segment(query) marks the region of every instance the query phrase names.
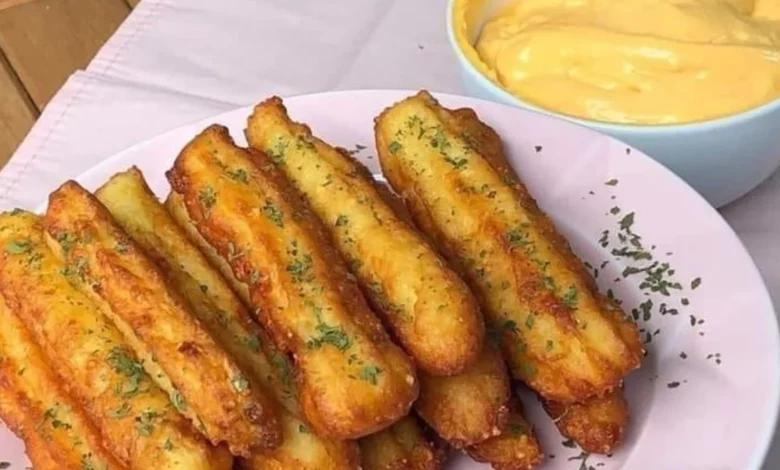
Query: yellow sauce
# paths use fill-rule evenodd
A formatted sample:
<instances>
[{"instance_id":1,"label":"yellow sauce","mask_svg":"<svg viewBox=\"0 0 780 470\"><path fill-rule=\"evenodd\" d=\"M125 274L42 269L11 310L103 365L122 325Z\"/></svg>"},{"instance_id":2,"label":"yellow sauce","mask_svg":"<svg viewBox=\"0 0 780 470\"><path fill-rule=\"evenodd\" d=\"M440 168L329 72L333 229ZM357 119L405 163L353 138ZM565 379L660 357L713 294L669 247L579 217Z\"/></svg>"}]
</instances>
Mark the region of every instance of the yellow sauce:
<instances>
[{"instance_id":1,"label":"yellow sauce","mask_svg":"<svg viewBox=\"0 0 780 470\"><path fill-rule=\"evenodd\" d=\"M453 23L456 38L469 60L488 77L512 94L537 106L580 118L617 123L666 124L701 121L738 113L776 99L780 94L780 0L522 0L512 2L485 21L480 31L475 31L487 0L457 0L455 4Z\"/></svg>"}]
</instances>

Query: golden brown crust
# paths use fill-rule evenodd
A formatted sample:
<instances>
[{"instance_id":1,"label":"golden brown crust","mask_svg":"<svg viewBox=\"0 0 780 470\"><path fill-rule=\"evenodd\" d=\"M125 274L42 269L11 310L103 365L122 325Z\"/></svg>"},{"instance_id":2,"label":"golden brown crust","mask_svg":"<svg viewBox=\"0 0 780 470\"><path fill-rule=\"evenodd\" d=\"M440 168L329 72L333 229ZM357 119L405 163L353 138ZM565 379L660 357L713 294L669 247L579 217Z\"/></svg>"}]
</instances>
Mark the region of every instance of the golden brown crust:
<instances>
[{"instance_id":1,"label":"golden brown crust","mask_svg":"<svg viewBox=\"0 0 780 470\"><path fill-rule=\"evenodd\" d=\"M629 411L627 403L621 389L616 390L602 398L593 398L581 404L565 405L552 402L543 402L546 410L563 436L573 440L584 452L606 454L611 452L621 443L629 418Z\"/></svg>"},{"instance_id":2,"label":"golden brown crust","mask_svg":"<svg viewBox=\"0 0 780 470\"><path fill-rule=\"evenodd\" d=\"M507 405L510 395L509 381L504 362L499 352L490 346L485 346L476 363L457 376L439 377L421 374L420 380L421 384L420 398L415 404L415 410L439 435L455 448L462 448L485 440L500 433L506 424L508 409Z\"/></svg>"},{"instance_id":3,"label":"golden brown crust","mask_svg":"<svg viewBox=\"0 0 780 470\"><path fill-rule=\"evenodd\" d=\"M403 197L418 226L431 237L476 293L491 328L503 338L503 349L514 375L525 382L547 399L570 403L607 393L619 384L625 374L638 366L643 354L635 325L595 289L595 284L562 237L506 164L497 135L477 119L473 111L451 111L441 107L429 94L422 92L388 108L376 120L376 141L383 172L397 193Z\"/></svg>"},{"instance_id":4,"label":"golden brown crust","mask_svg":"<svg viewBox=\"0 0 780 470\"><path fill-rule=\"evenodd\" d=\"M477 461L489 463L496 470L529 470L542 462L544 457L531 424L526 421L522 415L519 402L515 399L510 403L511 410L506 428L500 435L467 448L466 453Z\"/></svg>"},{"instance_id":5,"label":"golden brown crust","mask_svg":"<svg viewBox=\"0 0 780 470\"><path fill-rule=\"evenodd\" d=\"M318 434L336 439L357 438L385 427L407 413L419 390L411 360L389 338L367 305L355 282L349 279L345 266L322 225L295 190L263 153L252 154L235 146L225 127L211 126L186 146L168 175L173 191L181 195L188 215L201 235L229 264L237 280L246 287L238 290L255 309L256 318L270 331L277 347L294 357L303 413Z\"/></svg>"},{"instance_id":6,"label":"golden brown crust","mask_svg":"<svg viewBox=\"0 0 780 470\"><path fill-rule=\"evenodd\" d=\"M360 446L363 470L442 470L446 455L446 446L435 437L427 435L423 423L419 422L415 416L409 415L396 422L392 426L374 434L365 437L360 440Z\"/></svg>"},{"instance_id":7,"label":"golden brown crust","mask_svg":"<svg viewBox=\"0 0 780 470\"><path fill-rule=\"evenodd\" d=\"M123 463L132 468L148 470L225 470L230 468L233 459L224 450L212 448L194 433L189 423L174 410L168 398L150 379L120 333L89 299L63 276L66 266L46 247L41 219L30 213L20 212L0 215L0 246L4 250L0 259L0 290L9 308L24 324L42 350L69 393L101 431L104 445Z\"/></svg>"},{"instance_id":8,"label":"golden brown crust","mask_svg":"<svg viewBox=\"0 0 780 470\"><path fill-rule=\"evenodd\" d=\"M119 470L126 469L101 444L101 436L75 401L69 396L48 364L42 352L19 319L10 311L0 295L0 387L0 418L18 435L25 441L27 452L36 468L85 468L89 465L93 468Z\"/></svg>"},{"instance_id":9,"label":"golden brown crust","mask_svg":"<svg viewBox=\"0 0 780 470\"><path fill-rule=\"evenodd\" d=\"M484 337L484 327L476 301L464 283L414 229L395 214L382 198L369 171L344 151L336 148L313 136L308 126L291 121L280 98L273 97L257 105L249 119L246 135L250 145L272 156L277 166L305 196L312 209L324 222L338 249L347 261L368 299L421 370L434 375L455 375L476 361Z\"/></svg>"},{"instance_id":10,"label":"golden brown crust","mask_svg":"<svg viewBox=\"0 0 780 470\"><path fill-rule=\"evenodd\" d=\"M226 443L234 455L248 455L253 448L269 449L278 445L281 438L280 427L273 403L259 387L253 387L239 367L192 315L180 295L171 288L160 271L131 238L120 229L107 210L97 199L74 182L67 182L51 195L44 221L51 245L68 261L69 269L79 271L74 279L86 294L101 306L103 313L109 315L136 353L143 359L144 367L161 388L166 390L174 402L184 402L178 409L193 421L214 444Z\"/></svg>"},{"instance_id":11,"label":"golden brown crust","mask_svg":"<svg viewBox=\"0 0 780 470\"><path fill-rule=\"evenodd\" d=\"M206 258L190 240L184 230L179 227L147 186L141 172L134 167L127 171L114 175L106 184L96 191L96 196L108 209L120 225L152 259L161 265L172 285L187 299L192 311L209 330L219 344L233 356L252 383L260 384L272 393L278 402L285 406L278 411L282 429L282 443L275 449L254 454L242 462L242 466L254 470L345 470L358 468L357 444L349 441L334 441L315 436L298 417L299 409L291 368L286 359L273 345L268 336L251 318L247 310L232 291L225 280L209 263Z\"/></svg>"}]
</instances>

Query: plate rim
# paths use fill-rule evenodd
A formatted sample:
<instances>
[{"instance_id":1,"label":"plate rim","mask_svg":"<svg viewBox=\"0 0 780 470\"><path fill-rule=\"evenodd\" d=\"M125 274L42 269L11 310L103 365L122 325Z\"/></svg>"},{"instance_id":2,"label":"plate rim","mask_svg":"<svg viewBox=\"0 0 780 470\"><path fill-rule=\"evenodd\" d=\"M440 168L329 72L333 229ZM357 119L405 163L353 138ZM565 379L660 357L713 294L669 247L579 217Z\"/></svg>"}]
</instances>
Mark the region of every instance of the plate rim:
<instances>
[{"instance_id":1,"label":"plate rim","mask_svg":"<svg viewBox=\"0 0 780 470\"><path fill-rule=\"evenodd\" d=\"M474 105L500 108L504 111L530 115L556 126L575 127L589 135L608 140L631 150L631 157L642 159L674 184L680 185L686 196L697 201L710 216L714 216L724 233L741 250L741 254L748 263L745 267L751 269L759 282L755 287L761 292L766 312L761 313L770 317L770 322L774 327L772 337L773 349L770 361L774 373L770 375L770 395L775 398L769 405L771 413L766 418L760 431L760 437L752 449L748 470L761 470L769 453L780 418L780 320L763 276L743 242L721 214L684 180L661 163L640 150L618 139L578 123L544 113L497 102L453 93L429 91L434 97L443 101L450 99L461 102L468 106ZM127 154L147 145L152 145L185 128L219 122L220 118L244 110L250 113L256 104L248 104L235 107L208 117L190 121L143 140L109 156L72 179L79 183L95 174L117 165ZM402 89L366 88L307 93L281 96L285 101L315 99L319 97L337 95L377 95L387 99L387 106L403 98L428 89ZM40 213L44 212L48 204L48 198L35 207L35 212ZM257 103L266 98L276 94L268 94L252 103Z\"/></svg>"}]
</instances>

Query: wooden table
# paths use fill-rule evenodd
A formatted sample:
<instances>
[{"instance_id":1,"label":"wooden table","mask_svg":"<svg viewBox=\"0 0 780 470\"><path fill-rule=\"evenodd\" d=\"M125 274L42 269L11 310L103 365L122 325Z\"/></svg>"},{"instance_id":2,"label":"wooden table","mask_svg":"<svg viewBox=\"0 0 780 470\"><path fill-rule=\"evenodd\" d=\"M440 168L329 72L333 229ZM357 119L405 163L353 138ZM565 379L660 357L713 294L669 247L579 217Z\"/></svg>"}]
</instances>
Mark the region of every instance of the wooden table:
<instances>
[{"instance_id":1,"label":"wooden table","mask_svg":"<svg viewBox=\"0 0 780 470\"><path fill-rule=\"evenodd\" d=\"M85 67L102 45L111 35L140 0L0 0L0 168L7 162L49 100L75 70Z\"/></svg>"}]
</instances>

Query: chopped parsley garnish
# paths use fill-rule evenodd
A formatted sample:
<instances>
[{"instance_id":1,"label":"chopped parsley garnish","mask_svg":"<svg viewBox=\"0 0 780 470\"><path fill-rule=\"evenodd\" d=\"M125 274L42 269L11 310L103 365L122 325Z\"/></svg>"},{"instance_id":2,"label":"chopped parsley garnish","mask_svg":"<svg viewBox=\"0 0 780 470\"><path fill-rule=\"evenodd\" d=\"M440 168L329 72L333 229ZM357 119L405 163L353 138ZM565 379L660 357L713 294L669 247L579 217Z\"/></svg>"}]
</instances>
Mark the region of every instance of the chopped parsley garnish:
<instances>
[{"instance_id":1,"label":"chopped parsley garnish","mask_svg":"<svg viewBox=\"0 0 780 470\"><path fill-rule=\"evenodd\" d=\"M23 254L29 252L32 248L31 244L29 240L12 240L6 244L5 248L5 252L9 254Z\"/></svg>"},{"instance_id":2,"label":"chopped parsley garnish","mask_svg":"<svg viewBox=\"0 0 780 470\"><path fill-rule=\"evenodd\" d=\"M249 387L249 383L247 379L242 375L236 375L231 379L231 383L235 391L240 393L246 391Z\"/></svg>"},{"instance_id":3,"label":"chopped parsley garnish","mask_svg":"<svg viewBox=\"0 0 780 470\"><path fill-rule=\"evenodd\" d=\"M342 214L337 217L335 224L336 227L339 227L344 226L348 224L348 217Z\"/></svg>"},{"instance_id":4,"label":"chopped parsley garnish","mask_svg":"<svg viewBox=\"0 0 780 470\"><path fill-rule=\"evenodd\" d=\"M285 163L285 156L286 150L289 144L287 140L286 140L281 137L279 137L273 147L274 148L269 149L268 153L274 163L278 165Z\"/></svg>"},{"instance_id":5,"label":"chopped parsley garnish","mask_svg":"<svg viewBox=\"0 0 780 470\"><path fill-rule=\"evenodd\" d=\"M247 336L245 339L245 343L251 350L256 351L256 352L260 350L261 342L260 338L256 335L250 335L252 336Z\"/></svg>"},{"instance_id":6,"label":"chopped parsley garnish","mask_svg":"<svg viewBox=\"0 0 780 470\"><path fill-rule=\"evenodd\" d=\"M119 388L115 391L117 395L127 398L134 396L145 391L140 389L141 382L144 380L145 373L142 365L131 357L127 351L116 346L109 354L107 360L114 370L116 372L126 376L128 378L128 382L125 387L118 386Z\"/></svg>"},{"instance_id":7,"label":"chopped parsley garnish","mask_svg":"<svg viewBox=\"0 0 780 470\"><path fill-rule=\"evenodd\" d=\"M306 282L310 281L314 278L314 274L310 272L313 262L311 255L306 254L300 259L296 259L286 267L287 272L292 275L294 282Z\"/></svg>"},{"instance_id":8,"label":"chopped parsley garnish","mask_svg":"<svg viewBox=\"0 0 780 470\"><path fill-rule=\"evenodd\" d=\"M248 174L246 170L242 168L239 168L234 170L228 170L227 173L232 180L244 183L248 183Z\"/></svg>"},{"instance_id":9,"label":"chopped parsley garnish","mask_svg":"<svg viewBox=\"0 0 780 470\"><path fill-rule=\"evenodd\" d=\"M174 406L178 411L183 412L187 410L187 405L184 399L178 390L174 390L171 395L171 401Z\"/></svg>"},{"instance_id":10,"label":"chopped parsley garnish","mask_svg":"<svg viewBox=\"0 0 780 470\"><path fill-rule=\"evenodd\" d=\"M163 449L167 451L169 451L173 450L174 447L172 442L171 441L168 437L163 445Z\"/></svg>"},{"instance_id":11,"label":"chopped parsley garnish","mask_svg":"<svg viewBox=\"0 0 780 470\"><path fill-rule=\"evenodd\" d=\"M266 217L270 220L277 226L281 228L284 226L283 221L283 212L274 205L270 199L266 199L265 204L262 209Z\"/></svg>"},{"instance_id":12,"label":"chopped parsley garnish","mask_svg":"<svg viewBox=\"0 0 780 470\"><path fill-rule=\"evenodd\" d=\"M545 351L547 352L551 352L554 348L554 341L552 340L547 340L546 342Z\"/></svg>"},{"instance_id":13,"label":"chopped parsley garnish","mask_svg":"<svg viewBox=\"0 0 780 470\"><path fill-rule=\"evenodd\" d=\"M319 334L319 336L313 337L306 343L309 348L319 348L326 344L329 344L344 352L351 347L352 341L346 333L344 332L343 327L335 327L326 323L320 322L314 327Z\"/></svg>"},{"instance_id":14,"label":"chopped parsley garnish","mask_svg":"<svg viewBox=\"0 0 780 470\"><path fill-rule=\"evenodd\" d=\"M300 424L298 429L299 433L306 434L310 434L310 431L302 424Z\"/></svg>"},{"instance_id":15,"label":"chopped parsley garnish","mask_svg":"<svg viewBox=\"0 0 780 470\"><path fill-rule=\"evenodd\" d=\"M381 372L381 369L374 365L366 365L360 370L359 377L360 379L368 382L373 385L377 385L378 381L378 376Z\"/></svg>"},{"instance_id":16,"label":"chopped parsley garnish","mask_svg":"<svg viewBox=\"0 0 780 470\"><path fill-rule=\"evenodd\" d=\"M128 245L127 245L123 243L117 243L114 248L118 253L122 254L126 253L128 249Z\"/></svg>"},{"instance_id":17,"label":"chopped parsley garnish","mask_svg":"<svg viewBox=\"0 0 780 470\"><path fill-rule=\"evenodd\" d=\"M528 330L532 329L535 322L535 315L532 313L526 317L525 321L525 325Z\"/></svg>"},{"instance_id":18,"label":"chopped parsley garnish","mask_svg":"<svg viewBox=\"0 0 780 470\"><path fill-rule=\"evenodd\" d=\"M198 200L203 208L207 210L211 208L216 202L216 192L210 186L206 186L199 191L197 196Z\"/></svg>"},{"instance_id":19,"label":"chopped parsley garnish","mask_svg":"<svg viewBox=\"0 0 780 470\"><path fill-rule=\"evenodd\" d=\"M531 243L527 238L528 234L521 229L523 228L515 228L507 232L506 236L509 243L512 247L523 247Z\"/></svg>"},{"instance_id":20,"label":"chopped parsley garnish","mask_svg":"<svg viewBox=\"0 0 780 470\"><path fill-rule=\"evenodd\" d=\"M127 416L131 410L131 406L127 401L121 407L114 409L108 410L108 417L112 419L119 419Z\"/></svg>"},{"instance_id":21,"label":"chopped parsley garnish","mask_svg":"<svg viewBox=\"0 0 780 470\"><path fill-rule=\"evenodd\" d=\"M460 170L464 168L468 163L468 159L464 158L457 158L445 157L445 161L451 164L456 170Z\"/></svg>"},{"instance_id":22,"label":"chopped parsley garnish","mask_svg":"<svg viewBox=\"0 0 780 470\"><path fill-rule=\"evenodd\" d=\"M137 418L136 427L136 432L141 436L147 437L151 436L153 432L154 420L156 418L159 416L157 412L150 410L148 410L141 413L141 416Z\"/></svg>"},{"instance_id":23,"label":"chopped parsley garnish","mask_svg":"<svg viewBox=\"0 0 780 470\"><path fill-rule=\"evenodd\" d=\"M401 147L401 145L396 141L394 140L389 143L388 148L389 151L391 155L395 155Z\"/></svg>"},{"instance_id":24,"label":"chopped parsley garnish","mask_svg":"<svg viewBox=\"0 0 780 470\"><path fill-rule=\"evenodd\" d=\"M575 285L570 285L568 289L564 293L561 299L565 305L571 309L576 309L578 302L578 292Z\"/></svg>"}]
</instances>

